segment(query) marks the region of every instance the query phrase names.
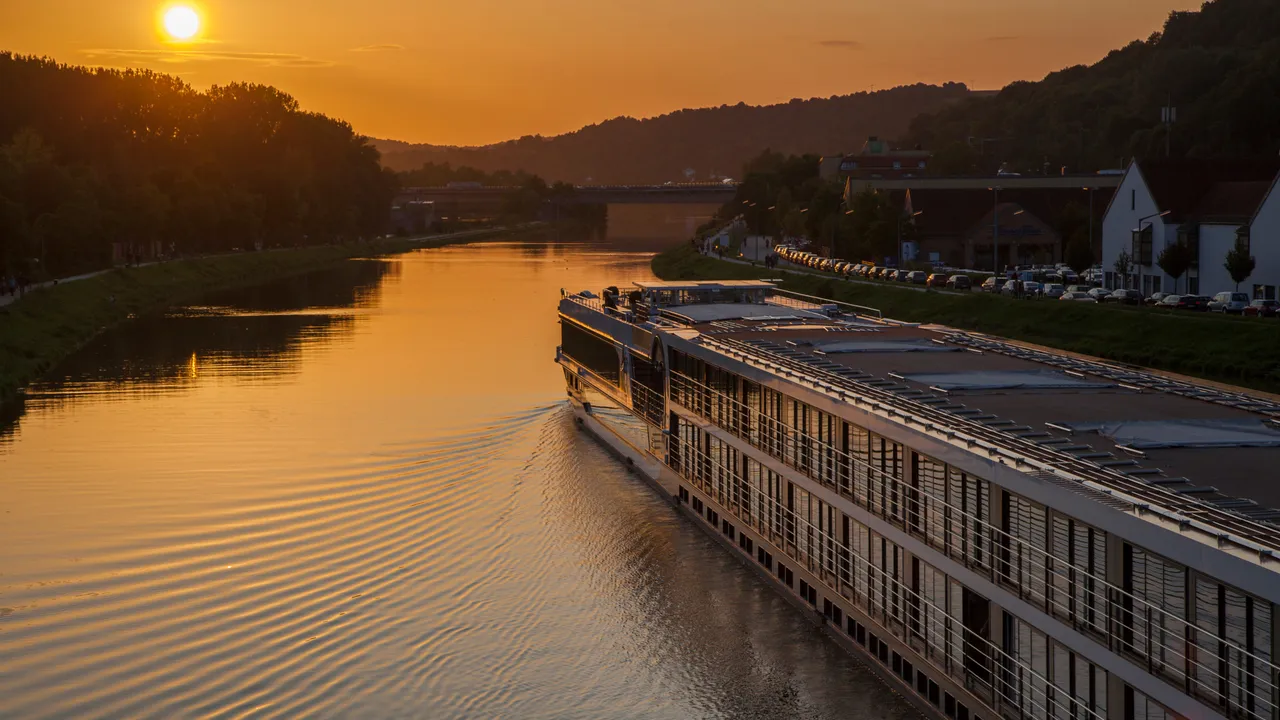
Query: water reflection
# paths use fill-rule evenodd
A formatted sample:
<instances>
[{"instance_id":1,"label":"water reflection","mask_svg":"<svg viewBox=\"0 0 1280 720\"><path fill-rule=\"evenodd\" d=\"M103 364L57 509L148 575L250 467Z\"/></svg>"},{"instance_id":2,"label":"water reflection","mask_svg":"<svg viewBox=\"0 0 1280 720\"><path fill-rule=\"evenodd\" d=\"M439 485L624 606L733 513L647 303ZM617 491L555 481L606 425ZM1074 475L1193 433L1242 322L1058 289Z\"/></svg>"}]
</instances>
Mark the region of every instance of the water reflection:
<instances>
[{"instance_id":1,"label":"water reflection","mask_svg":"<svg viewBox=\"0 0 1280 720\"><path fill-rule=\"evenodd\" d=\"M559 336L553 310L561 288L591 288L649 277L648 256L611 244L552 241L498 242L428 250L261 289L207 298L199 307L132 324L102 337L40 386L0 464L0 713L17 717L175 717L180 716L518 718L898 718L911 712L728 552L677 514L573 423L553 354Z\"/></svg>"},{"instance_id":2,"label":"water reflection","mask_svg":"<svg viewBox=\"0 0 1280 720\"><path fill-rule=\"evenodd\" d=\"M29 387L24 401L7 406L0 418L0 451L17 430L21 417L27 410L119 395L151 395L190 389L200 376L230 373L245 381L273 381L296 373L304 346L320 347L354 331L361 314L349 310L376 308L385 284L398 281L401 263L382 259L357 259L322 270L252 288L212 293L195 305L136 320L100 336L54 368L47 377Z\"/></svg>"}]
</instances>

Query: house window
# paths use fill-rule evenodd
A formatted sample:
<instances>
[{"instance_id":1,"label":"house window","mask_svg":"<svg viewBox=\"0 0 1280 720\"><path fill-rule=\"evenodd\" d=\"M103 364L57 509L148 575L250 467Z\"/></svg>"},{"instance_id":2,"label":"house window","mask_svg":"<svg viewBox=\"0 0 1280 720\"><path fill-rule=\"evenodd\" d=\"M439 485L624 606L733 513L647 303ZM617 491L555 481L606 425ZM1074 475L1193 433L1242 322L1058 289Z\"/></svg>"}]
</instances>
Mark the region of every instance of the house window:
<instances>
[{"instance_id":1,"label":"house window","mask_svg":"<svg viewBox=\"0 0 1280 720\"><path fill-rule=\"evenodd\" d=\"M1200 230L1199 225L1192 223L1188 223L1181 226L1178 231L1178 242L1183 243L1190 251L1192 259L1191 267L1198 267L1199 263L1200 237Z\"/></svg>"},{"instance_id":2,"label":"house window","mask_svg":"<svg viewBox=\"0 0 1280 720\"><path fill-rule=\"evenodd\" d=\"M1272 300L1276 299L1276 286L1266 285L1259 285L1255 284L1253 287L1253 299L1261 299Z\"/></svg>"},{"instance_id":3,"label":"house window","mask_svg":"<svg viewBox=\"0 0 1280 720\"><path fill-rule=\"evenodd\" d=\"M1136 211L1136 189L1131 189L1131 211Z\"/></svg>"},{"instance_id":4,"label":"house window","mask_svg":"<svg viewBox=\"0 0 1280 720\"><path fill-rule=\"evenodd\" d=\"M1236 232L1236 248L1242 251L1246 254L1251 254L1251 247L1250 228L1247 226L1239 228Z\"/></svg>"},{"instance_id":5,"label":"house window","mask_svg":"<svg viewBox=\"0 0 1280 720\"><path fill-rule=\"evenodd\" d=\"M1136 264L1148 266L1152 264L1152 241L1154 233L1152 224L1138 230L1133 232L1132 249L1131 253Z\"/></svg>"},{"instance_id":6,"label":"house window","mask_svg":"<svg viewBox=\"0 0 1280 720\"><path fill-rule=\"evenodd\" d=\"M1188 294L1194 295L1198 295L1200 291L1199 280L1198 276L1192 276L1188 278Z\"/></svg>"}]
</instances>

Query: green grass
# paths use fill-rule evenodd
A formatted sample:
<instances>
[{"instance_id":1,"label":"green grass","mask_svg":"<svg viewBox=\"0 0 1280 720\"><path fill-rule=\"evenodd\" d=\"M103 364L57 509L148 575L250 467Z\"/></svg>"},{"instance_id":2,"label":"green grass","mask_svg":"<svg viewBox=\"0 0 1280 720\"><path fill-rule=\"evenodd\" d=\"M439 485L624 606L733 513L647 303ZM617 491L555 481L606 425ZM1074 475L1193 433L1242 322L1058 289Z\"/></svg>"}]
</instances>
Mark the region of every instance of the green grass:
<instances>
[{"instance_id":1,"label":"green grass","mask_svg":"<svg viewBox=\"0 0 1280 720\"><path fill-rule=\"evenodd\" d=\"M1280 321L1275 319L1241 318L1144 308L1034 300L1019 300L982 293L957 295L932 291L922 292L898 286L846 282L839 279L746 266L702 256L685 245L656 256L651 264L655 274L664 279L735 279L782 278L785 289L880 309L888 317L911 322L937 323L1116 361L1274 392L1280 392Z\"/></svg>"},{"instance_id":2,"label":"green grass","mask_svg":"<svg viewBox=\"0 0 1280 720\"><path fill-rule=\"evenodd\" d=\"M103 331L130 318L190 301L207 292L255 285L316 270L353 258L404 252L412 249L478 239L485 234L470 234L462 238L390 239L362 245L323 246L253 253L243 253L182 260L134 268L120 268L89 278L34 290L20 300L0 307L0 403L13 399L23 387ZM488 235L507 232L497 228Z\"/></svg>"}]
</instances>

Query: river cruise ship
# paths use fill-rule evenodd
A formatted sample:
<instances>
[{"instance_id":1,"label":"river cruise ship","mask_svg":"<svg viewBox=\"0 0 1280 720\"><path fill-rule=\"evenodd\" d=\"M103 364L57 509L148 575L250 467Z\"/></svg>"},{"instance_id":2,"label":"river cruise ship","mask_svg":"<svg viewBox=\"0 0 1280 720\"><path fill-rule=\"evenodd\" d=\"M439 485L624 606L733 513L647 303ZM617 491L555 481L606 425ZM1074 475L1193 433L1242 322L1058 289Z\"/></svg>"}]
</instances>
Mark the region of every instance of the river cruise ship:
<instances>
[{"instance_id":1,"label":"river cruise ship","mask_svg":"<svg viewBox=\"0 0 1280 720\"><path fill-rule=\"evenodd\" d=\"M641 282L632 287L565 293L558 307L563 340L557 352L577 419L757 571L927 715L955 720L1138 720L1255 718L1277 720L1277 608L1280 592L1280 405L1266 397L944 327L896 322L871 309L788 293L765 281Z\"/></svg>"}]
</instances>

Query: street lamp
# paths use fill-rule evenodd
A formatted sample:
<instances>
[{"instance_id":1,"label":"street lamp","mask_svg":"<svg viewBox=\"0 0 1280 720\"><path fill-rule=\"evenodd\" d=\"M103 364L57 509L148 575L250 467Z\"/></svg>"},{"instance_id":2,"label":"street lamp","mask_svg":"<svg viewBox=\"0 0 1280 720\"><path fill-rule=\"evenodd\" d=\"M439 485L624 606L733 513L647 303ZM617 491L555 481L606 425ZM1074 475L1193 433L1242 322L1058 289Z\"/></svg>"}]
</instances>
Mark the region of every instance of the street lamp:
<instances>
[{"instance_id":1,"label":"street lamp","mask_svg":"<svg viewBox=\"0 0 1280 720\"><path fill-rule=\"evenodd\" d=\"M922 214L924 211L917 211L909 215L899 214L897 221L897 241L899 253L899 267L904 269L905 263L905 255L902 237L902 224L904 219L910 220Z\"/></svg>"}]
</instances>

